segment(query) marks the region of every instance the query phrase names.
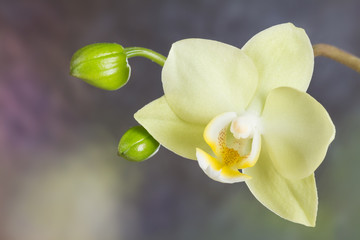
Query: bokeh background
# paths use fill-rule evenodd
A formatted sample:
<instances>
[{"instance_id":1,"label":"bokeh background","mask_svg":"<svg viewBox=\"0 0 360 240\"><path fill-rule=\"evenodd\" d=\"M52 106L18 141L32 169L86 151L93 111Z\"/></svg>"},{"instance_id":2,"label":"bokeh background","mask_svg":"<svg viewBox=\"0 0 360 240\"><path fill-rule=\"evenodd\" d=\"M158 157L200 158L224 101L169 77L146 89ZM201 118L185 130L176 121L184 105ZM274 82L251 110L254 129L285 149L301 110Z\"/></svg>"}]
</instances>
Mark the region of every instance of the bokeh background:
<instances>
[{"instance_id":1,"label":"bokeh background","mask_svg":"<svg viewBox=\"0 0 360 240\"><path fill-rule=\"evenodd\" d=\"M328 59L316 58L313 80L308 91L325 106L337 127L337 135L324 162L316 172L319 195L319 208L316 228L309 228L285 221L266 209L251 195L245 184L226 185L212 181L202 173L196 162L183 159L162 148L156 156L141 164L128 162L116 156L118 140L127 129L136 124L132 114L150 101L162 95L159 66L141 58L131 59L132 73L130 82L123 88L114 92L106 92L90 86L68 75L70 58L79 47L96 42L117 42L127 47L136 46L146 47L167 55L172 43L183 38L196 37L213 39L240 47L254 34L274 24L290 22L305 29L313 43L323 42L335 45L360 56L360 0L269 0L265 1L249 0L152 0L0 0L0 240L66 240L211 239L360 239L360 160L360 74Z\"/></svg>"}]
</instances>

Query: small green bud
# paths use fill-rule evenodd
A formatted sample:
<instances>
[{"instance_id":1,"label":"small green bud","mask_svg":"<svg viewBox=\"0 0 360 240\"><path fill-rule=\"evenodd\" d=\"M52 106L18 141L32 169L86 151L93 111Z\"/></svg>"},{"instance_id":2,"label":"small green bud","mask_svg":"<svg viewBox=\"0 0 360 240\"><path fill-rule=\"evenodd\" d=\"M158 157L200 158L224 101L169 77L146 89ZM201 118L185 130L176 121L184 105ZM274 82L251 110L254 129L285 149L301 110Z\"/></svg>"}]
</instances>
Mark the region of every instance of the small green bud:
<instances>
[{"instance_id":1,"label":"small green bud","mask_svg":"<svg viewBox=\"0 0 360 240\"><path fill-rule=\"evenodd\" d=\"M78 50L72 57L70 65L70 74L78 78L82 79L86 82L96 87L106 90L116 90L126 84L130 76L131 69L128 63L126 54L124 53L124 49L121 45L113 43L96 43L94 44L88 45Z\"/></svg>"},{"instance_id":2,"label":"small green bud","mask_svg":"<svg viewBox=\"0 0 360 240\"><path fill-rule=\"evenodd\" d=\"M154 155L159 149L160 145L147 131L144 127L140 126L136 126L129 129L122 137L119 143L118 150L118 155L128 160L133 161L140 162L146 160Z\"/></svg>"}]
</instances>

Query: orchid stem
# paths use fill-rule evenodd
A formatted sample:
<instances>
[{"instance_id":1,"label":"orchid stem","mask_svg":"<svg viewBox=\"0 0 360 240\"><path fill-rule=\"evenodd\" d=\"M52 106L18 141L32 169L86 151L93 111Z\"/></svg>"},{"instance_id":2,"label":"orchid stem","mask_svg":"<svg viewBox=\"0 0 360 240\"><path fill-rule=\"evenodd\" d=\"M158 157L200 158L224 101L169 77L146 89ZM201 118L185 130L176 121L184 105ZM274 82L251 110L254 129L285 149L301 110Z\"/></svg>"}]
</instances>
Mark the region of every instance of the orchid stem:
<instances>
[{"instance_id":1,"label":"orchid stem","mask_svg":"<svg viewBox=\"0 0 360 240\"><path fill-rule=\"evenodd\" d=\"M314 44L313 47L315 57L320 56L326 57L338 62L360 73L360 58L353 55L349 53L334 46L326 44ZM131 47L123 49L128 58L135 57L139 56L147 58L163 67L166 60L166 57L152 50L140 47Z\"/></svg>"},{"instance_id":2,"label":"orchid stem","mask_svg":"<svg viewBox=\"0 0 360 240\"><path fill-rule=\"evenodd\" d=\"M353 55L338 48L331 45L325 44L315 44L314 46L313 44L314 55L315 57L320 56L326 57L336 61L360 73L360 58Z\"/></svg>"},{"instance_id":3,"label":"orchid stem","mask_svg":"<svg viewBox=\"0 0 360 240\"><path fill-rule=\"evenodd\" d=\"M125 48L124 51L128 58L135 57L139 56L147 58L163 67L166 59L166 57L156 52L149 49L144 48L140 47L128 47L130 48Z\"/></svg>"}]
</instances>

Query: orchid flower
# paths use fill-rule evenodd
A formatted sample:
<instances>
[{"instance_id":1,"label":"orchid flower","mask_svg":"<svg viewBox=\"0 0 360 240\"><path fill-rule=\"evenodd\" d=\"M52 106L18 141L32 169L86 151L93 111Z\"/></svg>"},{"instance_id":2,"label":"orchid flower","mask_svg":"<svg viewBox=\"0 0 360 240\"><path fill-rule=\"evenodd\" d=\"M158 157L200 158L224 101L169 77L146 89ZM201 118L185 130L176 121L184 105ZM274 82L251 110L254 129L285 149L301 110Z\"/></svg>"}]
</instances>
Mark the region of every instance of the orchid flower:
<instances>
[{"instance_id":1,"label":"orchid flower","mask_svg":"<svg viewBox=\"0 0 360 240\"><path fill-rule=\"evenodd\" d=\"M264 206L285 219L309 226L315 226L318 200L314 172L324 159L328 148L335 135L335 128L329 115L322 105L306 93L313 73L314 59L313 49L309 39L304 30L289 23L271 27L255 35L241 49L216 41L200 39L187 39L176 42L172 46L162 70L163 96L146 105L135 114L135 118L155 139L168 149L185 158L196 160L203 172L213 180L225 183L245 182L253 194Z\"/></svg>"}]
</instances>

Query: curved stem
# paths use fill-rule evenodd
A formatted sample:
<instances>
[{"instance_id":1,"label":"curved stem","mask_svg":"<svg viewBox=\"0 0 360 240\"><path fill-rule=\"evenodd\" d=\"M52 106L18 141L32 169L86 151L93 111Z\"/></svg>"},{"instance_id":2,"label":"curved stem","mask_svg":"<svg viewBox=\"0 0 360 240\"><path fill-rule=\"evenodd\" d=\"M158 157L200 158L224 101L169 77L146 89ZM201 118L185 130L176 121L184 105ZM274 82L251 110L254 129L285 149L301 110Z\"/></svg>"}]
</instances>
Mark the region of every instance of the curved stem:
<instances>
[{"instance_id":1,"label":"curved stem","mask_svg":"<svg viewBox=\"0 0 360 240\"><path fill-rule=\"evenodd\" d=\"M315 58L317 56L323 56L329 58L338 62L360 73L360 58L357 57L331 45L325 44L315 44L317 45L313 45L314 54Z\"/></svg>"},{"instance_id":2,"label":"curved stem","mask_svg":"<svg viewBox=\"0 0 360 240\"><path fill-rule=\"evenodd\" d=\"M139 56L147 58L163 67L166 59L166 57L156 52L149 49L144 48L140 47L128 47L130 48L125 48L124 51L128 58L135 57Z\"/></svg>"}]
</instances>

